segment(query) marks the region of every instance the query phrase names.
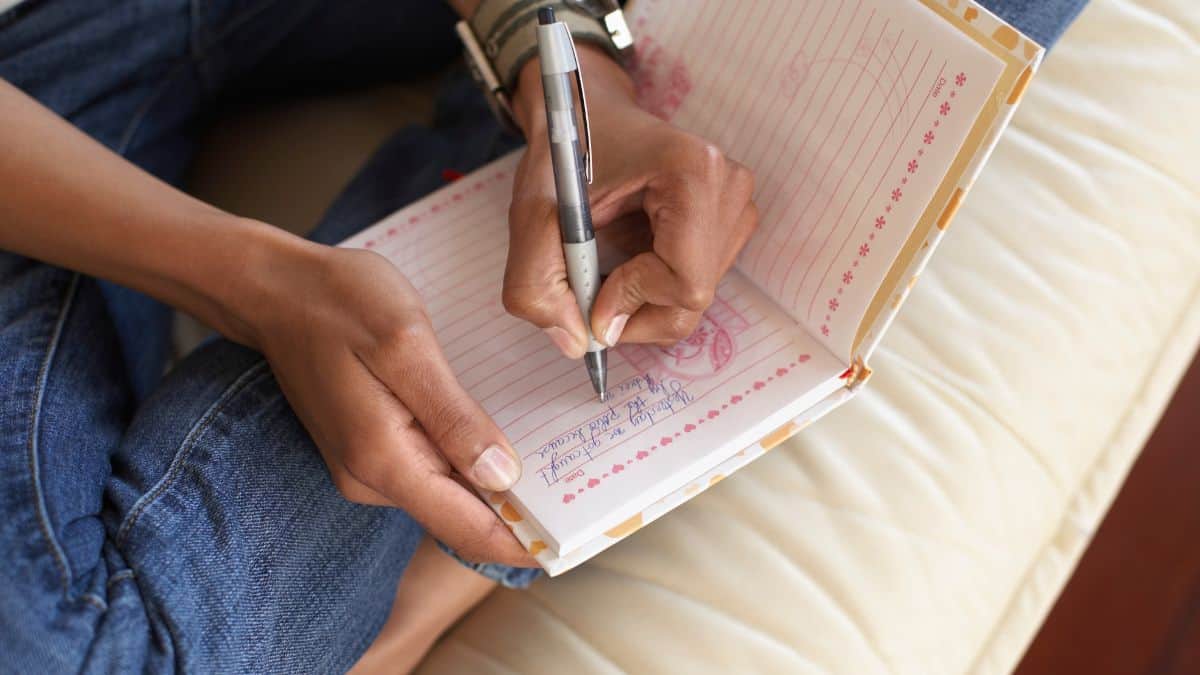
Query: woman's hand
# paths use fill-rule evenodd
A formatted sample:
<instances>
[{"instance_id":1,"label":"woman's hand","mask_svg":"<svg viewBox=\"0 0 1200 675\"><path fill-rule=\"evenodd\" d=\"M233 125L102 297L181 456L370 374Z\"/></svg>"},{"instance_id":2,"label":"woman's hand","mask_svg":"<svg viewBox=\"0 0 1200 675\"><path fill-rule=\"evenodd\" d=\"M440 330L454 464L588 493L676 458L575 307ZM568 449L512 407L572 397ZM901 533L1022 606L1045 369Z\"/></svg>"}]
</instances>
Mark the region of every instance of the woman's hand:
<instances>
[{"instance_id":1,"label":"woman's hand","mask_svg":"<svg viewBox=\"0 0 1200 675\"><path fill-rule=\"evenodd\" d=\"M670 344L690 335L713 298L717 286L758 224L751 171L724 156L718 148L649 114L636 104L631 80L604 52L580 45L579 54L587 88L594 145L595 181L590 190L593 219L598 229L629 213L645 212L653 239L652 250L637 255L614 270L600 289L592 311L591 329L598 340L612 347L619 341ZM510 248L502 298L509 312L542 327L568 357L582 357L587 344L583 320L568 285L561 245L540 75L536 59L523 68L514 103L515 114L530 143L517 171L510 214Z\"/></svg>"},{"instance_id":2,"label":"woman's hand","mask_svg":"<svg viewBox=\"0 0 1200 675\"><path fill-rule=\"evenodd\" d=\"M287 398L320 449L339 491L353 502L401 508L466 559L529 566L536 564L497 517L464 483L498 491L508 489L520 475L520 462L498 427L458 383L438 343L422 301L405 277L385 258L369 251L338 249L303 243L294 245L295 252L275 256L268 269L279 295L253 298L245 321L252 326L252 341L266 356Z\"/></svg>"}]
</instances>

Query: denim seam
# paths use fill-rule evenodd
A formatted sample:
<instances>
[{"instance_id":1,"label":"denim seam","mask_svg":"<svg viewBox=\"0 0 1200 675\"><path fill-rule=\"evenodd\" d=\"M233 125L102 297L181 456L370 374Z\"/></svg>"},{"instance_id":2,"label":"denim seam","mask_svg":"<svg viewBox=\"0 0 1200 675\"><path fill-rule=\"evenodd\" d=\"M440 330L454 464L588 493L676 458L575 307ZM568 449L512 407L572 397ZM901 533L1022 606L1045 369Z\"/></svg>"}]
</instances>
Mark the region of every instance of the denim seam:
<instances>
[{"instance_id":1,"label":"denim seam","mask_svg":"<svg viewBox=\"0 0 1200 675\"><path fill-rule=\"evenodd\" d=\"M114 542L118 549L124 549L125 539L142 513L156 501L174 482L181 471L198 439L204 434L226 404L243 389L256 382L257 378L270 373L266 361L262 361L247 370L235 380L205 412L188 432L176 453L165 475L144 495L138 499L119 527Z\"/></svg>"},{"instance_id":2,"label":"denim seam","mask_svg":"<svg viewBox=\"0 0 1200 675\"><path fill-rule=\"evenodd\" d=\"M48 510L40 476L38 435L41 421L41 410L51 368L79 282L79 274L74 274L62 300L53 331L39 370L35 387L33 405L29 419L27 450L27 457L40 529L47 542L49 550L61 577L63 589L63 597L69 598L72 575L70 565L60 544L55 536L49 520Z\"/></svg>"},{"instance_id":3,"label":"denim seam","mask_svg":"<svg viewBox=\"0 0 1200 675\"><path fill-rule=\"evenodd\" d=\"M131 569L124 569L110 576L106 583L106 587L110 588L114 585L125 580L135 578L135 572Z\"/></svg>"}]
</instances>

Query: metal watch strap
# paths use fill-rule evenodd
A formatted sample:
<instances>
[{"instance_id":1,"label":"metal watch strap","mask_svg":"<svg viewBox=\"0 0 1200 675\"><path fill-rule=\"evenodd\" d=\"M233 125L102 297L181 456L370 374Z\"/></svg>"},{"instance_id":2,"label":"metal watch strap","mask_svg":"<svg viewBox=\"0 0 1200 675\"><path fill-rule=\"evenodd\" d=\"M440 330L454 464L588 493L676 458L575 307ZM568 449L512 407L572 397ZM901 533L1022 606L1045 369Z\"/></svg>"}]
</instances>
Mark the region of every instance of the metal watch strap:
<instances>
[{"instance_id":1,"label":"metal watch strap","mask_svg":"<svg viewBox=\"0 0 1200 675\"><path fill-rule=\"evenodd\" d=\"M578 42L597 45L605 49L615 58L621 58L606 28L600 21L572 4L542 0L482 0L477 10L468 22L506 91L514 89L521 67L537 54L536 28L538 8L552 5L560 21L566 23L574 39Z\"/></svg>"}]
</instances>

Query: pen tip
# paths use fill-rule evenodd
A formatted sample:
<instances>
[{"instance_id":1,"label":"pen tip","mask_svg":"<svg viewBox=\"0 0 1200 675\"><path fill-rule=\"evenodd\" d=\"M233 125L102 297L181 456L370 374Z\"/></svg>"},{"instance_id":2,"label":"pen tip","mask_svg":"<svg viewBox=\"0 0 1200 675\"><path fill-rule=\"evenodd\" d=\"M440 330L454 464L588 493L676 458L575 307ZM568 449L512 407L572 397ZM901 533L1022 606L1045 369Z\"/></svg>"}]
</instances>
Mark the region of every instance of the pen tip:
<instances>
[{"instance_id":1,"label":"pen tip","mask_svg":"<svg viewBox=\"0 0 1200 675\"><path fill-rule=\"evenodd\" d=\"M600 392L599 394L599 398L600 402L606 402L608 397L607 392Z\"/></svg>"}]
</instances>

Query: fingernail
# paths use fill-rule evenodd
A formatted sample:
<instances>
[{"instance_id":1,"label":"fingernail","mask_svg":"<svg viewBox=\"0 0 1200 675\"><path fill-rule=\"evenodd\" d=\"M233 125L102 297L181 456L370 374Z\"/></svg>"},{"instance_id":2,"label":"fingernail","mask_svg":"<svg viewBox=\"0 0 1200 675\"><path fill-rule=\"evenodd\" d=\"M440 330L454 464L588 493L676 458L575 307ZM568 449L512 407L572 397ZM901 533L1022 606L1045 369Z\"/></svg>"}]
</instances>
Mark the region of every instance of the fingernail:
<instances>
[{"instance_id":1,"label":"fingernail","mask_svg":"<svg viewBox=\"0 0 1200 675\"><path fill-rule=\"evenodd\" d=\"M552 341L567 358L576 359L582 357L582 351L579 345L566 330L556 326L552 326L543 330Z\"/></svg>"},{"instance_id":2,"label":"fingernail","mask_svg":"<svg viewBox=\"0 0 1200 675\"><path fill-rule=\"evenodd\" d=\"M491 446L482 453L473 466L473 471L476 483L483 488L493 491L505 491L512 487L521 476L521 467L516 458L506 451L498 446Z\"/></svg>"},{"instance_id":3,"label":"fingernail","mask_svg":"<svg viewBox=\"0 0 1200 675\"><path fill-rule=\"evenodd\" d=\"M604 335L604 341L606 346L611 347L616 345L630 317L628 314L622 314L614 317L611 321Z\"/></svg>"}]
</instances>

